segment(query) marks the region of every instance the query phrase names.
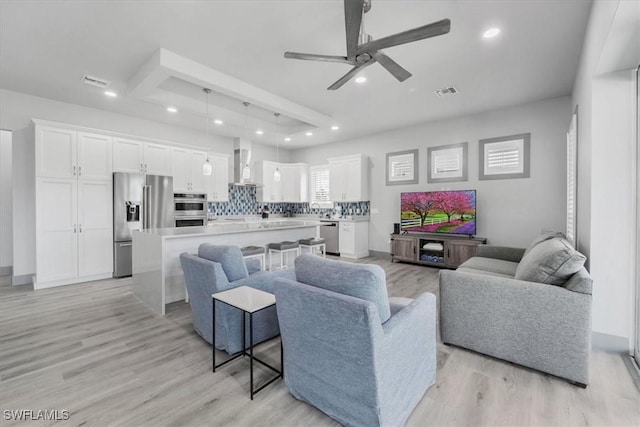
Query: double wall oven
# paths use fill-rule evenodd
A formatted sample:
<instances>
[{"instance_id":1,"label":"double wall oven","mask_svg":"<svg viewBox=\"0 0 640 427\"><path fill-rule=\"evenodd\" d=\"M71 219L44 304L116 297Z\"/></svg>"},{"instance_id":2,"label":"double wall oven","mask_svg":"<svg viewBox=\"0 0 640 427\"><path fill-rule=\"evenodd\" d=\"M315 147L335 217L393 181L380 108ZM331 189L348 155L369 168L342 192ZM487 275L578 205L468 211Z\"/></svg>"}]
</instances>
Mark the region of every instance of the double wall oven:
<instances>
[{"instance_id":1,"label":"double wall oven","mask_svg":"<svg viewBox=\"0 0 640 427\"><path fill-rule=\"evenodd\" d=\"M174 197L175 227L203 226L207 224L208 213L207 200L207 194L179 193L175 193Z\"/></svg>"}]
</instances>

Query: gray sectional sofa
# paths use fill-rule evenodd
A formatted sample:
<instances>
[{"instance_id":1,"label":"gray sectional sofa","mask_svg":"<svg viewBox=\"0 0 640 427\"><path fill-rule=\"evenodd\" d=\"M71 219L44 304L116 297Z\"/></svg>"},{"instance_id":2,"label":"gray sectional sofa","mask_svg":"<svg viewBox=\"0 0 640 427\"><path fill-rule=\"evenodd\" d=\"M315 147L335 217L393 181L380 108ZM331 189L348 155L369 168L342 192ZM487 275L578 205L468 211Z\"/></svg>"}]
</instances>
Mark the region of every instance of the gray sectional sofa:
<instances>
[{"instance_id":1,"label":"gray sectional sofa","mask_svg":"<svg viewBox=\"0 0 640 427\"><path fill-rule=\"evenodd\" d=\"M480 245L476 256L463 263L456 271L440 271L440 316L441 336L444 343L465 348L564 378L585 388L589 381L589 363L591 328L592 279L584 267L585 257L574 249L562 234L556 233L541 235L526 249Z\"/></svg>"}]
</instances>

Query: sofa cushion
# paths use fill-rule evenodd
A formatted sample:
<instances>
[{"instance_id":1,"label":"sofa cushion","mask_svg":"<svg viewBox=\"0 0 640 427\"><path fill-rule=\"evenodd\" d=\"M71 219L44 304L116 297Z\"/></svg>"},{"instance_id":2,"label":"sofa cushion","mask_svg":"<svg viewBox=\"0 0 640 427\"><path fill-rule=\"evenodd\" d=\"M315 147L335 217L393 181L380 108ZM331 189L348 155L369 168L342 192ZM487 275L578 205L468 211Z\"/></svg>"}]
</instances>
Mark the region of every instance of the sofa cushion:
<instances>
[{"instance_id":1,"label":"sofa cushion","mask_svg":"<svg viewBox=\"0 0 640 427\"><path fill-rule=\"evenodd\" d=\"M382 323L389 319L391 313L386 286L386 279L384 270L379 265L363 264L357 264L327 259L312 255L305 254L296 258L295 262L296 280L302 283L335 292L351 296L372 302L377 306L379 316Z\"/></svg>"},{"instance_id":2,"label":"sofa cushion","mask_svg":"<svg viewBox=\"0 0 640 427\"><path fill-rule=\"evenodd\" d=\"M543 242L549 240L553 238L565 238L566 236L561 232L557 232L552 231L548 232L544 232L533 240L524 253L523 256L530 252L534 247Z\"/></svg>"},{"instance_id":3,"label":"sofa cushion","mask_svg":"<svg viewBox=\"0 0 640 427\"><path fill-rule=\"evenodd\" d=\"M512 275L508 275L490 271L470 268L465 268L461 266L456 269L456 271L460 272L476 274L488 276L498 277L509 278L507 279L512 279L515 277Z\"/></svg>"},{"instance_id":4,"label":"sofa cushion","mask_svg":"<svg viewBox=\"0 0 640 427\"><path fill-rule=\"evenodd\" d=\"M459 266L458 269L462 268L463 269L479 270L491 273L495 273L503 277L514 277L519 263L499 259L479 257L476 256L469 259Z\"/></svg>"},{"instance_id":5,"label":"sofa cushion","mask_svg":"<svg viewBox=\"0 0 640 427\"><path fill-rule=\"evenodd\" d=\"M519 280L558 285L562 285L574 274L582 267L586 259L584 255L574 249L566 239L556 237L544 241L538 244L534 247L528 253L524 255L516 271L515 278Z\"/></svg>"},{"instance_id":6,"label":"sofa cushion","mask_svg":"<svg viewBox=\"0 0 640 427\"><path fill-rule=\"evenodd\" d=\"M199 246L198 253L199 257L221 264L222 268L226 275L229 282L232 282L244 278L248 276L248 271L240 248L236 246L225 246L213 245L208 243L204 243Z\"/></svg>"}]
</instances>

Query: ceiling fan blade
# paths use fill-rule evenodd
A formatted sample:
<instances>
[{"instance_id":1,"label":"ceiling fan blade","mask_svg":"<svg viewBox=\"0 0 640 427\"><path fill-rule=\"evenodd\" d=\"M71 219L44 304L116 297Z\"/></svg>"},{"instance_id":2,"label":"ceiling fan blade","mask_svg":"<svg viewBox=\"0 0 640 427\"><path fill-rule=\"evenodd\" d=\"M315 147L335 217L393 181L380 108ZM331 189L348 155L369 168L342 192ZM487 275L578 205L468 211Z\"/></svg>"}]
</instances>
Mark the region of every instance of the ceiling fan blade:
<instances>
[{"instance_id":1,"label":"ceiling fan blade","mask_svg":"<svg viewBox=\"0 0 640 427\"><path fill-rule=\"evenodd\" d=\"M356 51L358 44L362 20L363 8L363 0L344 0L345 20L346 39L347 51L347 57L351 60L355 60Z\"/></svg>"},{"instance_id":2,"label":"ceiling fan blade","mask_svg":"<svg viewBox=\"0 0 640 427\"><path fill-rule=\"evenodd\" d=\"M360 45L356 50L355 55L362 54L362 53L375 51L416 41L445 34L447 34L450 30L450 19L445 19L427 25L409 30L379 39Z\"/></svg>"},{"instance_id":3,"label":"ceiling fan blade","mask_svg":"<svg viewBox=\"0 0 640 427\"><path fill-rule=\"evenodd\" d=\"M395 77L398 81L402 82L412 76L412 74L397 63L385 54L381 52L375 52L371 54L374 59Z\"/></svg>"},{"instance_id":4,"label":"ceiling fan blade","mask_svg":"<svg viewBox=\"0 0 640 427\"><path fill-rule=\"evenodd\" d=\"M367 62L357 66L353 68L337 81L327 88L329 90L336 90L342 86L361 71L361 70L374 63L376 59L372 59Z\"/></svg>"},{"instance_id":5,"label":"ceiling fan blade","mask_svg":"<svg viewBox=\"0 0 640 427\"><path fill-rule=\"evenodd\" d=\"M324 55L303 53L293 52L285 52L284 55L285 58L293 59L306 60L311 60L327 62L333 62L349 64L353 64L353 61L349 61L346 57L342 56Z\"/></svg>"}]
</instances>

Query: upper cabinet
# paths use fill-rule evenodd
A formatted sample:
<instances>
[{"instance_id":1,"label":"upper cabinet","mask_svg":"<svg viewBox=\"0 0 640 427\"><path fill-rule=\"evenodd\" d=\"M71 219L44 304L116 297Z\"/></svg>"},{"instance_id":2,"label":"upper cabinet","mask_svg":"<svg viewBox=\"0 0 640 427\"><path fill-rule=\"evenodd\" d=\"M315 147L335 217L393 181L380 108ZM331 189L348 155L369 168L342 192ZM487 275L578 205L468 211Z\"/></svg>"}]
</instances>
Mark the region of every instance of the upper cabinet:
<instances>
[{"instance_id":1,"label":"upper cabinet","mask_svg":"<svg viewBox=\"0 0 640 427\"><path fill-rule=\"evenodd\" d=\"M103 135L81 132L60 128L55 128L43 126L36 126L36 176L41 177L70 179L74 178L92 180L111 181L112 169L111 155L112 149L112 137Z\"/></svg>"},{"instance_id":2,"label":"upper cabinet","mask_svg":"<svg viewBox=\"0 0 640 427\"><path fill-rule=\"evenodd\" d=\"M202 171L203 165L207 158L207 152L174 147L171 152L173 181L174 192L208 193L209 189L208 184L209 177L204 175Z\"/></svg>"},{"instance_id":3,"label":"upper cabinet","mask_svg":"<svg viewBox=\"0 0 640 427\"><path fill-rule=\"evenodd\" d=\"M368 178L369 170L368 157L361 154L357 154L342 157L330 158L328 160L330 172L330 195L331 201L337 202L350 201L365 201L369 200Z\"/></svg>"},{"instance_id":4,"label":"upper cabinet","mask_svg":"<svg viewBox=\"0 0 640 427\"><path fill-rule=\"evenodd\" d=\"M156 175L172 175L172 169L171 147L169 146L139 141L121 138L114 138L113 147L113 168L115 172L138 173L144 173Z\"/></svg>"},{"instance_id":5,"label":"upper cabinet","mask_svg":"<svg viewBox=\"0 0 640 427\"><path fill-rule=\"evenodd\" d=\"M208 201L214 201L218 202L223 201L229 201L229 195L228 187L229 179L229 155L209 153L209 159L212 164L212 174L209 178L207 196Z\"/></svg>"},{"instance_id":6,"label":"upper cabinet","mask_svg":"<svg viewBox=\"0 0 640 427\"><path fill-rule=\"evenodd\" d=\"M258 188L256 194L257 200L261 202L304 202L308 201L308 165L301 163L279 163L268 161L261 161L256 163L253 170L254 176L254 181L258 184L262 184ZM275 168L279 169L281 178L279 182L274 179Z\"/></svg>"}]
</instances>

